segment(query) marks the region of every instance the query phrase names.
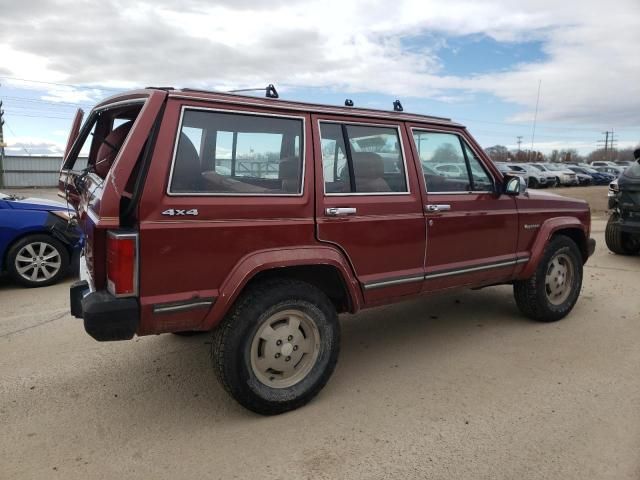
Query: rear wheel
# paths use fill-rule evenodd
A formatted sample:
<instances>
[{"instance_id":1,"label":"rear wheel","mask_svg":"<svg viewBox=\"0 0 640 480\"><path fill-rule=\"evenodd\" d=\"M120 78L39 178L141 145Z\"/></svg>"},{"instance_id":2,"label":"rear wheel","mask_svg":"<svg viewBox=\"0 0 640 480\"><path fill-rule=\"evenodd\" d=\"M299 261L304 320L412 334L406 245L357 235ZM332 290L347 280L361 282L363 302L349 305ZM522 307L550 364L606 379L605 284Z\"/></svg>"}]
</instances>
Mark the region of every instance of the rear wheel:
<instances>
[{"instance_id":1,"label":"rear wheel","mask_svg":"<svg viewBox=\"0 0 640 480\"><path fill-rule=\"evenodd\" d=\"M550 322L559 320L566 316L573 308L578 298L582 283L583 265L581 253L573 240L563 235L558 235L550 240L535 272L531 278L514 283L514 295L517 305L523 314L537 321Z\"/></svg>"},{"instance_id":2,"label":"rear wheel","mask_svg":"<svg viewBox=\"0 0 640 480\"><path fill-rule=\"evenodd\" d=\"M312 399L324 386L334 370L339 350L339 326L335 307L324 293L311 285L301 281L284 279L270 281L254 286L241 297L223 322L213 333L212 359L215 372L226 390L243 406L255 412L267 415L278 414L300 407Z\"/></svg>"},{"instance_id":3,"label":"rear wheel","mask_svg":"<svg viewBox=\"0 0 640 480\"><path fill-rule=\"evenodd\" d=\"M640 236L631 234L627 232L622 232L618 223L619 219L619 213L613 213L609 218L606 226L605 235L605 243L611 252L621 255L633 255L640 252Z\"/></svg>"},{"instance_id":4,"label":"rear wheel","mask_svg":"<svg viewBox=\"0 0 640 480\"><path fill-rule=\"evenodd\" d=\"M535 178L531 177L529 179L529 188L539 188L539 183Z\"/></svg>"},{"instance_id":5,"label":"rear wheel","mask_svg":"<svg viewBox=\"0 0 640 480\"><path fill-rule=\"evenodd\" d=\"M14 281L28 287L39 287L53 284L60 280L67 272L69 265L69 255L64 245L57 240L45 234L28 235L17 241L9 250L7 254L7 270Z\"/></svg>"}]
</instances>

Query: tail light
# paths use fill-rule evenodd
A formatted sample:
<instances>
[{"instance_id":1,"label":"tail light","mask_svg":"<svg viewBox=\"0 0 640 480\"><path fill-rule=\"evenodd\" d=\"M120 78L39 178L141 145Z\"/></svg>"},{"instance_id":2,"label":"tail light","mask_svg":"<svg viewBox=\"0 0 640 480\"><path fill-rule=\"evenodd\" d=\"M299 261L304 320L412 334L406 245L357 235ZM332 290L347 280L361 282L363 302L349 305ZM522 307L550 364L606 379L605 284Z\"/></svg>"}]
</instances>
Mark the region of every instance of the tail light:
<instances>
[{"instance_id":1,"label":"tail light","mask_svg":"<svg viewBox=\"0 0 640 480\"><path fill-rule=\"evenodd\" d=\"M138 294L138 234L130 232L109 231L107 237L107 288L110 293L117 297L123 297L134 296Z\"/></svg>"}]
</instances>

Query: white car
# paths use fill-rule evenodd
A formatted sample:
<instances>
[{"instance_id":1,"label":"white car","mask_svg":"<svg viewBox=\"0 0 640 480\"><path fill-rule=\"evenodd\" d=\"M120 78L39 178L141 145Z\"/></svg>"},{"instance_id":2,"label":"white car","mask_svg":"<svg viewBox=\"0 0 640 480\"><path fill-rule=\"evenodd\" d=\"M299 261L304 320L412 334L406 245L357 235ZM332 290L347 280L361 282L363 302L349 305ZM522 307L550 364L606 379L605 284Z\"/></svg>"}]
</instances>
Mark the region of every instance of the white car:
<instances>
[{"instance_id":1,"label":"white car","mask_svg":"<svg viewBox=\"0 0 640 480\"><path fill-rule=\"evenodd\" d=\"M615 163L611 161L595 161L591 162L591 164L592 167L605 167L610 166L615 167L620 166Z\"/></svg>"},{"instance_id":2,"label":"white car","mask_svg":"<svg viewBox=\"0 0 640 480\"><path fill-rule=\"evenodd\" d=\"M505 164L509 169L516 172L523 177L527 181L527 185L532 188L540 188L548 186L548 182L547 177L544 173L539 170L528 164ZM553 182L555 185L555 177L553 177Z\"/></svg>"},{"instance_id":3,"label":"white car","mask_svg":"<svg viewBox=\"0 0 640 480\"><path fill-rule=\"evenodd\" d=\"M461 165L450 163L444 163L440 164L437 164L432 168L440 174L440 175L451 178L461 178L467 175L466 169L466 165Z\"/></svg>"},{"instance_id":4,"label":"white car","mask_svg":"<svg viewBox=\"0 0 640 480\"><path fill-rule=\"evenodd\" d=\"M533 169L537 171L542 175L544 175L547 181L547 186L552 187L559 186L560 184L559 180L555 172L552 172L537 164L533 163L527 164Z\"/></svg>"},{"instance_id":5,"label":"white car","mask_svg":"<svg viewBox=\"0 0 640 480\"><path fill-rule=\"evenodd\" d=\"M545 163L535 163L531 164L538 168L554 174L559 185L568 186L578 185L579 181L576 173L559 164Z\"/></svg>"}]
</instances>

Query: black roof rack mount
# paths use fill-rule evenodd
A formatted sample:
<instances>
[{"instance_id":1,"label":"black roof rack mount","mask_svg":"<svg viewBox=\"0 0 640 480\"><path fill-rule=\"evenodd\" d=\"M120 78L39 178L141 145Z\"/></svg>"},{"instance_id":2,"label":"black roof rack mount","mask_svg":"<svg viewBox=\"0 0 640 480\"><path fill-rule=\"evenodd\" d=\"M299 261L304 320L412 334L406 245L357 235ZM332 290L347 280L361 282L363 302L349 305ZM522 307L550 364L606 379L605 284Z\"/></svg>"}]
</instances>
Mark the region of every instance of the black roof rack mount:
<instances>
[{"instance_id":1,"label":"black roof rack mount","mask_svg":"<svg viewBox=\"0 0 640 480\"><path fill-rule=\"evenodd\" d=\"M393 103L394 111L401 112L403 111L403 107L400 101L401 100L396 99Z\"/></svg>"}]
</instances>

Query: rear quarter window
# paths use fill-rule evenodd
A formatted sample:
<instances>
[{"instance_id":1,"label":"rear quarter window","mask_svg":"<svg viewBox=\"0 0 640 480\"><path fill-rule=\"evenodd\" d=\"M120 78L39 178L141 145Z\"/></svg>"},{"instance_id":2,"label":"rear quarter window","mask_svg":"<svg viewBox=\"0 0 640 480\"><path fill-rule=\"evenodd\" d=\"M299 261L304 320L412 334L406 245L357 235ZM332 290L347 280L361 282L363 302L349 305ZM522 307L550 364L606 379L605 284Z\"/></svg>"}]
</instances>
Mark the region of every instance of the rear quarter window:
<instances>
[{"instance_id":1,"label":"rear quarter window","mask_svg":"<svg viewBox=\"0 0 640 480\"><path fill-rule=\"evenodd\" d=\"M169 194L230 195L296 195L302 193L303 163L303 133L304 127L302 118L286 118L263 115L200 110L185 108L177 139L169 188Z\"/></svg>"}]
</instances>

